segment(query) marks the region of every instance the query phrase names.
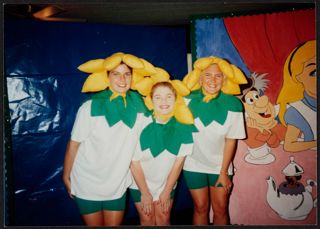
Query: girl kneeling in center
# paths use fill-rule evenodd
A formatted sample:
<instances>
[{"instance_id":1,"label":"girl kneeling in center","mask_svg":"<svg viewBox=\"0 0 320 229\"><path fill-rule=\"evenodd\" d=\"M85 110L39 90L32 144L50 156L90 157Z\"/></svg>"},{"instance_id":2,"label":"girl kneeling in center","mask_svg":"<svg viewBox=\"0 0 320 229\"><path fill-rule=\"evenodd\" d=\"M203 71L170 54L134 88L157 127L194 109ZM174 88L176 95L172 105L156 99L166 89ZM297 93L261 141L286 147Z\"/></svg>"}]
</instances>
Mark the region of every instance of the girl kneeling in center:
<instances>
[{"instance_id":1,"label":"girl kneeling in center","mask_svg":"<svg viewBox=\"0 0 320 229\"><path fill-rule=\"evenodd\" d=\"M170 213L172 206L174 193L177 182L185 160L185 156L191 154L193 145L193 140L192 133L198 131L193 124L193 118L191 113L185 104L181 96L186 94L188 89L178 80L169 81L169 75L163 70L158 68L158 77L154 77L155 81L145 100L147 107L154 110L153 115L144 129L141 134L139 143L131 163L131 171L134 178L134 181L130 188L130 193L133 198L136 207L139 214L141 225L170 225ZM159 74L166 79L159 82ZM139 85L137 87L139 91Z\"/></svg>"}]
</instances>

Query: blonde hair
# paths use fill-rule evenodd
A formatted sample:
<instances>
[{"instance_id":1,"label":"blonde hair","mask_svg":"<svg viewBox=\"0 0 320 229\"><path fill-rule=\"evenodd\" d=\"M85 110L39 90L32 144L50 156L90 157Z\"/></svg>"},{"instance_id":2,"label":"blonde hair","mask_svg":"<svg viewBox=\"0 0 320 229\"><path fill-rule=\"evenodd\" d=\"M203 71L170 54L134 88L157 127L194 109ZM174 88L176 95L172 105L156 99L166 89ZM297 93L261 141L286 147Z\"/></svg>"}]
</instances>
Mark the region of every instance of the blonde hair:
<instances>
[{"instance_id":1,"label":"blonde hair","mask_svg":"<svg viewBox=\"0 0 320 229\"><path fill-rule=\"evenodd\" d=\"M295 48L286 59L283 70L283 84L277 99L277 102L280 106L279 114L278 115L281 123L286 126L286 124L284 120L284 116L287 108L287 104L293 102L301 100L304 96L304 88L303 84L298 81L296 77L298 75L303 71L304 67L304 63L312 58L316 55L316 40L312 40L304 43Z\"/></svg>"}]
</instances>

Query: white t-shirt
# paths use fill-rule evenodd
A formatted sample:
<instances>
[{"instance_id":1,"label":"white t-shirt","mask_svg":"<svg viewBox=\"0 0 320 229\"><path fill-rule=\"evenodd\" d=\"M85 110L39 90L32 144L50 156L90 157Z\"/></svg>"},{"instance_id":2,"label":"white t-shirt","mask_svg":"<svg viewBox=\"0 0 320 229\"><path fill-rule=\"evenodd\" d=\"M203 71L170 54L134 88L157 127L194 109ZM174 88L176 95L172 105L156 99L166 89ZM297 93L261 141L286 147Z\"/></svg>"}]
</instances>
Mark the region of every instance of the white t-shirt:
<instances>
[{"instance_id":1,"label":"white t-shirt","mask_svg":"<svg viewBox=\"0 0 320 229\"><path fill-rule=\"evenodd\" d=\"M143 114L138 113L135 125L132 129L128 128L121 120L110 128L104 116L97 116L93 117L90 115L91 109L91 101L87 101L79 108L71 135L72 140L81 143L74 161L71 173L71 193L79 198L91 200L111 200L120 198L125 193L127 188L132 182L131 176L129 168L133 154L137 144L144 120L146 119Z\"/></svg>"},{"instance_id":2,"label":"white t-shirt","mask_svg":"<svg viewBox=\"0 0 320 229\"><path fill-rule=\"evenodd\" d=\"M243 114L242 112L236 112L228 111L226 120L223 125L213 120L208 126L204 126L204 125L199 118L195 119L195 126L198 128L199 132L194 134L194 146L192 155L188 156L185 161L183 169L187 171L214 174L220 174L223 159L223 155L225 142L225 138L234 139L242 139L246 137ZM233 167L231 162L228 172L231 176L233 173Z\"/></svg>"},{"instance_id":3,"label":"white t-shirt","mask_svg":"<svg viewBox=\"0 0 320 229\"><path fill-rule=\"evenodd\" d=\"M155 157L151 153L149 148L143 151L141 150L140 141L137 146L136 151L132 160L135 161L140 161L141 166L143 170L147 185L151 194L153 197L153 201L159 200L159 196L164 189L169 175L177 157L183 157L191 154L192 152L193 144L181 144L179 151L177 155L175 155L165 150ZM139 189L136 183L133 178L133 183L131 184L130 189ZM153 120L149 119L149 123ZM176 183L174 187L176 187Z\"/></svg>"}]
</instances>

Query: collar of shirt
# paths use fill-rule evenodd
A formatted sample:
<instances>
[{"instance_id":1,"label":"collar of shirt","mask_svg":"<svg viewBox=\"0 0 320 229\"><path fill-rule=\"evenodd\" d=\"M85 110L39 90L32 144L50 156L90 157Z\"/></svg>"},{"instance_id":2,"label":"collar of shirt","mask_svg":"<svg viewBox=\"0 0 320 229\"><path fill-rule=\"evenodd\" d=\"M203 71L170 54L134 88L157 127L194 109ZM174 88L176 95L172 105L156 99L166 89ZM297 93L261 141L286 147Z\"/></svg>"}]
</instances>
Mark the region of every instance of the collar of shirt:
<instances>
[{"instance_id":1,"label":"collar of shirt","mask_svg":"<svg viewBox=\"0 0 320 229\"><path fill-rule=\"evenodd\" d=\"M173 116L167 123L163 124L159 123L153 118L153 122L150 123L142 132L140 138L141 149L143 150L150 149L151 154L155 157L159 155L165 150L174 155L178 155L181 144L189 144L193 143L193 139L192 134L194 132L198 132L197 128L193 125L179 123Z\"/></svg>"},{"instance_id":2,"label":"collar of shirt","mask_svg":"<svg viewBox=\"0 0 320 229\"><path fill-rule=\"evenodd\" d=\"M91 116L105 116L107 123L112 126L121 121L125 124L131 129L134 125L137 117L137 113L144 113L147 117L150 113L145 106L143 101L140 95L136 92L128 91L125 100L123 96L116 96L111 99L113 94L111 90L106 90L101 92L94 94L91 99L92 100L91 109Z\"/></svg>"}]
</instances>

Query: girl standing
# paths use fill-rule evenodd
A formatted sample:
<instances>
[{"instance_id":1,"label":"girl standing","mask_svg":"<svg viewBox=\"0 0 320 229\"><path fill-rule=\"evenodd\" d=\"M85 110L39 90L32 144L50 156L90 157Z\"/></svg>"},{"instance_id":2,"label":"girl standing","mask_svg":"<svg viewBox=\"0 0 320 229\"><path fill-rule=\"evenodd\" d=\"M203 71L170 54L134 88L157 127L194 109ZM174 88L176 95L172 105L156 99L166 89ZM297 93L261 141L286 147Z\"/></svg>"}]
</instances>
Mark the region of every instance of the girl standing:
<instances>
[{"instance_id":1,"label":"girl standing","mask_svg":"<svg viewBox=\"0 0 320 229\"><path fill-rule=\"evenodd\" d=\"M155 70L152 65L144 60L129 54L117 53L105 59L91 60L78 67L80 70L91 74L84 84L82 92L97 92L89 100L82 104L78 111L67 148L64 163L63 180L71 198L73 198L77 204L85 224L90 226L113 225L121 225L124 213L127 187L132 183L129 167L138 139L142 126L146 109L139 93L130 90L134 86L133 81L137 81L133 75L140 74L139 78L147 74L152 74Z\"/></svg>"},{"instance_id":2,"label":"girl standing","mask_svg":"<svg viewBox=\"0 0 320 229\"><path fill-rule=\"evenodd\" d=\"M149 119L148 124L141 133L140 140L135 154L131 163L131 171L135 181L130 187L130 192L132 196L139 214L141 225L170 225L170 213L172 206L175 187L184 163L185 156L191 154L193 143L192 133L197 131L193 124L193 119L191 113L185 105L180 93L189 93L186 87L179 80L169 81L169 75L163 70L157 68L159 73L151 77L151 82L144 85L153 85L151 89L145 90L147 95L145 101L148 107L154 110L153 117ZM139 84L136 88L141 88Z\"/></svg>"},{"instance_id":3,"label":"girl standing","mask_svg":"<svg viewBox=\"0 0 320 229\"><path fill-rule=\"evenodd\" d=\"M187 75L183 80L192 92L187 98L191 110L195 119L195 124L199 131L194 137L194 144L193 153L187 156L183 170L183 174L192 197L194 205L193 224L198 225L207 225L209 221L209 205L211 205L214 213L213 222L216 225L229 224L228 207L229 196L232 188L232 182L231 178L233 174L232 161L236 148L237 139L242 139L246 137L244 125L243 110L241 101L231 94L240 94L239 84L244 84L248 82L245 77L237 67L220 58L210 56L198 59L194 64L194 70Z\"/></svg>"}]
</instances>

